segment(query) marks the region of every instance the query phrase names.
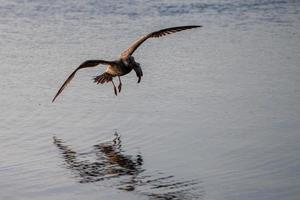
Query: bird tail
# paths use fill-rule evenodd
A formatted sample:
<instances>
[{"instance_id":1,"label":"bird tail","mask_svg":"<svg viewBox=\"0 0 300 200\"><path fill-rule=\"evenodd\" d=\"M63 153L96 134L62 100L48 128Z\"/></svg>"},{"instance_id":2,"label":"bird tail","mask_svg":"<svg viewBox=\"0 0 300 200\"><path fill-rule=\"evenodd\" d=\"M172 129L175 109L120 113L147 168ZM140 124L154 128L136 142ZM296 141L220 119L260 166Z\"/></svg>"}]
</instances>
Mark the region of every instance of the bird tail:
<instances>
[{"instance_id":1,"label":"bird tail","mask_svg":"<svg viewBox=\"0 0 300 200\"><path fill-rule=\"evenodd\" d=\"M112 77L113 77L112 75L106 72L100 75L95 77L94 80L95 83L100 84L98 83L105 84L103 83L108 82L112 81Z\"/></svg>"}]
</instances>

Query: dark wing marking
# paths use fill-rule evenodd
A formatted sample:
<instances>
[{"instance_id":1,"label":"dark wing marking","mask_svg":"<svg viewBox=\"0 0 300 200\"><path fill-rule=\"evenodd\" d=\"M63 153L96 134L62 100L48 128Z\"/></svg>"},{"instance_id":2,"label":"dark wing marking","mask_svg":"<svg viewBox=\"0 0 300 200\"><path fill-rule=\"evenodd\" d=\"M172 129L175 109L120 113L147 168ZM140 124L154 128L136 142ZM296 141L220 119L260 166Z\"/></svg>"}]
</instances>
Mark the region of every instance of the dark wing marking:
<instances>
[{"instance_id":1,"label":"dark wing marking","mask_svg":"<svg viewBox=\"0 0 300 200\"><path fill-rule=\"evenodd\" d=\"M134 42L133 43L129 48L122 52L121 56L122 58L126 58L134 53L135 50L145 41L149 38L156 38L164 36L168 34L170 34L181 31L189 29L203 27L200 25L189 25L191 26L186 26L174 27L168 28L153 32L143 36Z\"/></svg>"},{"instance_id":2,"label":"dark wing marking","mask_svg":"<svg viewBox=\"0 0 300 200\"><path fill-rule=\"evenodd\" d=\"M54 102L57 97L63 90L67 85L73 78L74 77L76 72L81 69L84 68L94 67L100 64L113 64L114 62L102 60L88 60L84 62L76 69L76 70L71 73L71 74L64 83L58 91L54 98L53 98L52 102Z\"/></svg>"}]
</instances>

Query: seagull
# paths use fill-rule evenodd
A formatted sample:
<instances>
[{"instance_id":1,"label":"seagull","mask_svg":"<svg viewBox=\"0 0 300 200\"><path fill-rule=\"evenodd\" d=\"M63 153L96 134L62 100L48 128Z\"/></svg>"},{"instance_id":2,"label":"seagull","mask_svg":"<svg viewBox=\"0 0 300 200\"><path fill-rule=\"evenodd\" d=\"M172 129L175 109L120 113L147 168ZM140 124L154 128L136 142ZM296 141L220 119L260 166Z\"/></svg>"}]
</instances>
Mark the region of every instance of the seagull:
<instances>
[{"instance_id":1,"label":"seagull","mask_svg":"<svg viewBox=\"0 0 300 200\"><path fill-rule=\"evenodd\" d=\"M120 77L125 75L129 73L134 70L138 79L137 83L140 83L143 73L141 67L139 63L135 61L134 57L132 55L139 46L149 38L158 38L166 35L185 30L190 29L203 27L200 25L190 25L188 26L184 26L174 27L163 29L158 31L152 32L141 37L131 44L130 47L123 51L118 59L113 61L99 60L88 60L84 62L72 72L60 88L54 97L52 103L64 89L68 84L74 77L77 71L84 68L96 67L100 64L107 65L105 72L102 74L97 76L93 79L95 83L99 84L100 83L102 84L110 82L112 83L115 95L121 92L122 84ZM118 92L113 79L116 75L118 77L119 83L118 88Z\"/></svg>"}]
</instances>

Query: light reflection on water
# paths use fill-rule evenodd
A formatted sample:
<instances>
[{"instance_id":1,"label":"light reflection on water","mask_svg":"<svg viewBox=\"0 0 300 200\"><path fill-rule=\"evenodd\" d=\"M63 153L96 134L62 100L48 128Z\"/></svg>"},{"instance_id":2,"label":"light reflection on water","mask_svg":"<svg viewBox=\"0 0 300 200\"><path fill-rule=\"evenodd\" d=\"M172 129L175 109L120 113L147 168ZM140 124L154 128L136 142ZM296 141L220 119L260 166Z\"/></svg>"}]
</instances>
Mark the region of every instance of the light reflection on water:
<instances>
[{"instance_id":1,"label":"light reflection on water","mask_svg":"<svg viewBox=\"0 0 300 200\"><path fill-rule=\"evenodd\" d=\"M174 200L201 199L204 194L203 188L199 180L184 180L178 179L173 175L164 175L166 174L158 171L150 173L145 169L143 169L143 158L140 152L135 156L127 155L123 148L119 133L115 133L115 138L111 141L100 143L93 146L93 150L86 153L78 153L74 150L61 139L58 139L55 135L53 138L53 143L60 151L64 160L64 166L75 174L75 178L78 179L78 182L83 184L100 182L115 179L118 181L111 182L109 186L123 191L134 192L150 197L150 199ZM96 156L92 160L85 157Z\"/></svg>"}]
</instances>

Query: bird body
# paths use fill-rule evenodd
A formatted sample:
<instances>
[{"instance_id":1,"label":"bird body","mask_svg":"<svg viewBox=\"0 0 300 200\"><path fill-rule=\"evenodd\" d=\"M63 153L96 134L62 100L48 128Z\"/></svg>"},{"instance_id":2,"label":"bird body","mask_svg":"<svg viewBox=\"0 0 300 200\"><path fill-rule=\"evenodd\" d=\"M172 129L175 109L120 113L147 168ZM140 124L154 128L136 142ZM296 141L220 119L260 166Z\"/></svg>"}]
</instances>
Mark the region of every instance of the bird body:
<instances>
[{"instance_id":1,"label":"bird body","mask_svg":"<svg viewBox=\"0 0 300 200\"><path fill-rule=\"evenodd\" d=\"M52 101L53 103L57 97L63 90L67 85L73 78L78 70L85 68L94 67L100 64L108 65L104 73L95 77L94 82L103 84L107 82L112 82L114 90L115 95L117 95L117 90L113 80L113 78L117 76L119 80L118 91L121 92L122 84L120 77L125 75L129 73L133 70L135 71L138 78L138 82L139 84L143 75L142 69L139 63L137 63L132 55L139 46L145 41L150 38L156 38L164 36L173 33L189 29L203 27L198 25L190 25L192 26L187 26L173 27L157 31L147 34L143 36L137 40L128 48L122 52L120 58L114 61L98 60L88 60L84 62L72 72L64 83L58 91Z\"/></svg>"},{"instance_id":2,"label":"bird body","mask_svg":"<svg viewBox=\"0 0 300 200\"><path fill-rule=\"evenodd\" d=\"M115 77L116 76L122 76L128 74L133 68L130 67L128 62L124 61L120 59L120 60L115 61L115 63L108 65L105 71L106 72L110 74Z\"/></svg>"}]
</instances>

